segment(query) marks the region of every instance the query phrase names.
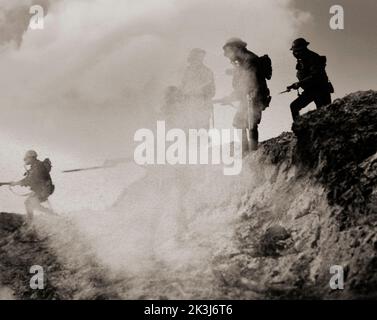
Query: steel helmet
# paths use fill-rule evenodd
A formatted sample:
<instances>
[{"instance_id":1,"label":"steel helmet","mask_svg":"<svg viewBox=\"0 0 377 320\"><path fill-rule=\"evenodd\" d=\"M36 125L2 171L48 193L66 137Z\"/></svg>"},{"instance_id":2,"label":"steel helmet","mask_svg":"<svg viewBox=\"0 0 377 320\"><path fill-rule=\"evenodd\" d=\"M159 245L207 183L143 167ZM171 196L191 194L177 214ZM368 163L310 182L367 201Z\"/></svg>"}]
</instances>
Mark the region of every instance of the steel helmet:
<instances>
[{"instance_id":1,"label":"steel helmet","mask_svg":"<svg viewBox=\"0 0 377 320\"><path fill-rule=\"evenodd\" d=\"M207 52L203 49L199 48L195 48L190 51L190 55L205 55L206 53Z\"/></svg>"},{"instance_id":2,"label":"steel helmet","mask_svg":"<svg viewBox=\"0 0 377 320\"><path fill-rule=\"evenodd\" d=\"M223 47L224 50L227 47L233 47L237 48L244 49L247 47L247 43L242 40L243 39L237 38L232 38L228 40Z\"/></svg>"},{"instance_id":3,"label":"steel helmet","mask_svg":"<svg viewBox=\"0 0 377 320\"><path fill-rule=\"evenodd\" d=\"M33 150L30 150L25 153L25 157L23 158L37 158L38 156L37 152Z\"/></svg>"},{"instance_id":4,"label":"steel helmet","mask_svg":"<svg viewBox=\"0 0 377 320\"><path fill-rule=\"evenodd\" d=\"M303 49L307 47L310 43L308 42L303 38L299 38L295 40L294 40L292 44L292 46L290 50L292 50Z\"/></svg>"}]
</instances>

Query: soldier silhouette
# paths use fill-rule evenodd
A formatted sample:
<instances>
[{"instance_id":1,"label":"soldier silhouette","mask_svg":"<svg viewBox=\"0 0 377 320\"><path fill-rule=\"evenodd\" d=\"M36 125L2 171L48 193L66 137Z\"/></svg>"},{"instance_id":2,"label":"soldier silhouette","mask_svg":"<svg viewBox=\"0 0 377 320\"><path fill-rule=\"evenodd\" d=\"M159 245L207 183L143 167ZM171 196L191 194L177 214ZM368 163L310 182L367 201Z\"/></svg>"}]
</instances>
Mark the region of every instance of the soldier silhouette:
<instances>
[{"instance_id":1,"label":"soldier silhouette","mask_svg":"<svg viewBox=\"0 0 377 320\"><path fill-rule=\"evenodd\" d=\"M302 87L303 93L299 95L299 97L291 103L290 107L293 120L296 121L299 116L300 110L304 108L313 101L318 109L331 103L331 95L334 91L332 84L330 83L325 69L327 61L326 57L318 54L308 49L309 42L302 38L299 38L294 41L290 50L292 51L293 55L297 60L296 68L298 81L287 88L288 90L293 89L297 90Z\"/></svg>"}]
</instances>

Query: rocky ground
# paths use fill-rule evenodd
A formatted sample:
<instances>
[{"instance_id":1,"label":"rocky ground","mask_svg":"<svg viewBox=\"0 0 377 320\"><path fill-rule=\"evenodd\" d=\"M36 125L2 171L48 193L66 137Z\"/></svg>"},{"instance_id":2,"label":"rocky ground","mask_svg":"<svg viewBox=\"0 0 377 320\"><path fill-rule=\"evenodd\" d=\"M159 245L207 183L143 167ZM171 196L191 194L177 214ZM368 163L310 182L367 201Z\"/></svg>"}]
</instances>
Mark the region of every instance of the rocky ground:
<instances>
[{"instance_id":1,"label":"rocky ground","mask_svg":"<svg viewBox=\"0 0 377 320\"><path fill-rule=\"evenodd\" d=\"M131 296L124 294L130 286L140 285L140 294L135 298L170 298L168 291L175 291L179 298L299 299L340 299L377 298L377 92L368 91L351 94L318 111L309 112L293 125L293 133L286 133L263 143L259 151L248 159L247 188L243 190L237 199L234 210L235 222L228 226L234 229L234 234L229 243L219 252L214 253L208 264L210 290L200 294L198 272L191 273L196 277L188 277L190 293L187 297L187 286L180 287L180 276L187 271L175 273L173 281L169 273L162 274L163 266L156 272L162 276L152 277L147 281L126 278L122 275L109 275L105 267L99 263L89 245L82 241L78 241L74 226L62 219L47 223L55 225L55 233L48 228L38 232L21 227L23 219L20 215L1 213L0 219L0 296L13 294L18 299L107 299ZM34 291L30 290L28 267L35 264L49 265L46 290ZM342 266L345 279L344 290L332 290L329 285L330 277L330 267L335 265ZM64 232L59 233L59 229L73 231L68 234ZM194 233L190 242L195 240ZM70 251L69 258L66 249Z\"/></svg>"},{"instance_id":2,"label":"rocky ground","mask_svg":"<svg viewBox=\"0 0 377 320\"><path fill-rule=\"evenodd\" d=\"M243 213L236 235L239 250L220 257L217 268L224 282L225 291L237 298L249 297L278 298L346 298L377 298L377 120L377 92L369 91L351 94L321 110L308 113L293 125L293 133L284 133L279 137L265 142L262 149L264 161L266 165L258 186L244 196L240 209ZM331 276L329 269L333 264L344 267L345 285L344 290L331 290L329 284Z\"/></svg>"},{"instance_id":3,"label":"rocky ground","mask_svg":"<svg viewBox=\"0 0 377 320\"><path fill-rule=\"evenodd\" d=\"M75 238L76 233L65 234L65 242L60 242L61 246L68 245L77 253L76 258L65 259L59 252L51 240L53 236L42 230L37 231L33 228L23 227L24 217L16 214L0 213L0 283L9 298L10 292L16 299L113 299L119 297L113 288L117 286L106 275L106 269L97 263L89 248ZM29 268L34 265L46 266L44 282L45 290L32 290L30 286L31 273ZM60 219L56 221L61 226L70 222Z\"/></svg>"}]
</instances>

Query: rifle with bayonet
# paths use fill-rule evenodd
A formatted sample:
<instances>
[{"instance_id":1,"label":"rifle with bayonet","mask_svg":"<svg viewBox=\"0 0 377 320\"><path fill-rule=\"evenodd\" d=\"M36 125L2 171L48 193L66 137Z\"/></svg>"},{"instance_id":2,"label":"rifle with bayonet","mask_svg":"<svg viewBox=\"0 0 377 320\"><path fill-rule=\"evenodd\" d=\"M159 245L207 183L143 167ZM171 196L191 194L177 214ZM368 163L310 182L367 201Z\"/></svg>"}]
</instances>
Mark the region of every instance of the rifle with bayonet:
<instances>
[{"instance_id":1,"label":"rifle with bayonet","mask_svg":"<svg viewBox=\"0 0 377 320\"><path fill-rule=\"evenodd\" d=\"M10 182L0 182L0 187L5 186L10 186L13 184Z\"/></svg>"},{"instance_id":2,"label":"rifle with bayonet","mask_svg":"<svg viewBox=\"0 0 377 320\"><path fill-rule=\"evenodd\" d=\"M62 173L72 173L84 171L90 171L95 170L106 169L115 167L120 164L129 163L131 163L135 160L131 157L125 157L127 158L123 158L107 160L103 163L103 165L89 167L81 168L66 170L62 171Z\"/></svg>"},{"instance_id":3,"label":"rifle with bayonet","mask_svg":"<svg viewBox=\"0 0 377 320\"><path fill-rule=\"evenodd\" d=\"M293 85L289 86L288 85L287 89L279 93L280 94L288 93L292 91L293 89Z\"/></svg>"},{"instance_id":4,"label":"rifle with bayonet","mask_svg":"<svg viewBox=\"0 0 377 320\"><path fill-rule=\"evenodd\" d=\"M298 94L299 95L300 95L299 88L297 88L296 84L293 84L289 86L286 88L287 89L279 93L280 94L290 93L292 90L296 90Z\"/></svg>"}]
</instances>

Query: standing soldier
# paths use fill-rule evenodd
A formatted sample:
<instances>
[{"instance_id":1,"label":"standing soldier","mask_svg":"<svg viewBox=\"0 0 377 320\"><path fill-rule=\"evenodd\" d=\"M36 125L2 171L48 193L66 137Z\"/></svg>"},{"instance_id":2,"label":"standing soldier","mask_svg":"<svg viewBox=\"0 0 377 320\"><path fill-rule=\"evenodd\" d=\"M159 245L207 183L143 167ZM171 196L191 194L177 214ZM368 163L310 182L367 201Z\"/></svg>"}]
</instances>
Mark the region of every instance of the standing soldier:
<instances>
[{"instance_id":1,"label":"standing soldier","mask_svg":"<svg viewBox=\"0 0 377 320\"><path fill-rule=\"evenodd\" d=\"M37 154L33 149L25 153L24 161L26 166L30 166L30 170L27 170L25 178L17 182L12 182L11 186L18 186L30 187L31 193L26 200L25 203L28 221L30 223L32 222L35 210L38 210L44 213L55 214L52 210L44 207L40 204L47 201L49 196L54 192L54 186L50 174L51 166L51 162L47 159L43 161L38 160Z\"/></svg>"},{"instance_id":2,"label":"standing soldier","mask_svg":"<svg viewBox=\"0 0 377 320\"><path fill-rule=\"evenodd\" d=\"M238 129L242 129L242 148L243 152L257 150L258 146L258 126L261 121L262 111L268 107L271 100L270 91L267 85L266 79L271 79L272 71L271 60L267 55L259 57L247 49L247 43L237 38L231 38L223 47L225 57L229 58L234 67L233 76L233 86L234 92L228 97L222 99L223 104L229 104L234 101L240 101L239 107L233 121L233 126Z\"/></svg>"},{"instance_id":3,"label":"standing soldier","mask_svg":"<svg viewBox=\"0 0 377 320\"><path fill-rule=\"evenodd\" d=\"M287 88L288 91L293 89L297 90L301 88L305 91L295 100L290 105L293 120L296 121L299 116L299 111L304 108L313 101L318 109L331 103L331 95L334 91L332 84L330 83L325 69L327 60L325 56L321 56L314 52L308 49L309 42L302 38L299 38L294 41L291 48L293 54L297 61L296 69L297 71L297 77L299 81L295 83Z\"/></svg>"},{"instance_id":4,"label":"standing soldier","mask_svg":"<svg viewBox=\"0 0 377 320\"><path fill-rule=\"evenodd\" d=\"M206 53L203 49L196 48L190 51L188 59L189 64L185 70L180 89L184 98L185 109L185 114L188 115L186 124L189 128L196 129L202 128L207 129L209 128L210 118L213 117L213 106L212 99L215 95L215 84L213 72L204 64L204 60Z\"/></svg>"}]
</instances>

